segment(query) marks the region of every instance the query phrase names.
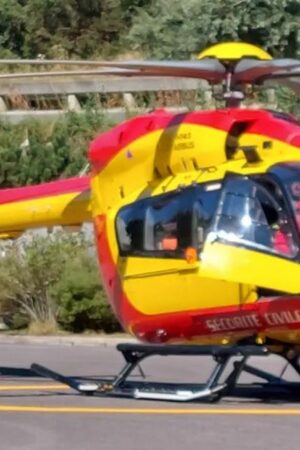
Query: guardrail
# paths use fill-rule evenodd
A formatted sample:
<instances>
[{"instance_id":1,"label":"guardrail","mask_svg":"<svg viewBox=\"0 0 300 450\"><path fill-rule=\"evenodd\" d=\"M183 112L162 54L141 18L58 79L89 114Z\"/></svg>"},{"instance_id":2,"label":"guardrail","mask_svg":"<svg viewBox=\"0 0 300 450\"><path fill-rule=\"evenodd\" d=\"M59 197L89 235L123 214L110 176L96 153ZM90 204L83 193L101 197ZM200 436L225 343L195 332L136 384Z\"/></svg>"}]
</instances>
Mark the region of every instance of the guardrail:
<instances>
[{"instance_id":1,"label":"guardrail","mask_svg":"<svg viewBox=\"0 0 300 450\"><path fill-rule=\"evenodd\" d=\"M0 112L0 120L7 121L12 124L17 124L27 120L37 120L54 121L65 115L66 113L75 110L68 109L63 110L16 110L12 111ZM103 108L103 112L105 115L111 122L116 123L123 121L128 118L133 116L149 112L150 109L144 108L139 108L129 109L125 107L120 107L118 108ZM176 112L176 113L188 111L188 108L183 106L167 107L167 110ZM77 111L75 112L79 114L84 112L84 110Z\"/></svg>"},{"instance_id":2,"label":"guardrail","mask_svg":"<svg viewBox=\"0 0 300 450\"><path fill-rule=\"evenodd\" d=\"M68 95L72 94L76 95L86 93L116 93L160 91L182 90L181 91L204 89L209 85L205 81L194 79L163 77L148 77L112 78L94 77L89 76L89 78L81 79L72 79L72 77L67 77L63 80L59 79L37 79L17 80L11 81L1 80L0 87L0 96L19 95Z\"/></svg>"},{"instance_id":3,"label":"guardrail","mask_svg":"<svg viewBox=\"0 0 300 450\"><path fill-rule=\"evenodd\" d=\"M180 92L188 92L207 91L207 97L209 102L208 83L202 80L166 77L142 77L119 78L115 77L105 78L93 75L85 78L73 78L69 76L62 79L57 79L48 77L42 79L38 78L7 80L1 80L0 87L0 118L15 123L31 118L42 120L55 120L68 111L80 112L82 108L81 103L81 96L91 94L107 95L114 94L120 94L123 106L115 108L105 107L105 114L114 121L124 120L127 116L129 111L137 114L145 111L145 108L140 108L135 99L135 94L139 93ZM39 98L50 102L56 99L58 108L34 108L31 103L39 103ZM180 104L176 105L172 104L173 109L181 111L187 109Z\"/></svg>"}]
</instances>

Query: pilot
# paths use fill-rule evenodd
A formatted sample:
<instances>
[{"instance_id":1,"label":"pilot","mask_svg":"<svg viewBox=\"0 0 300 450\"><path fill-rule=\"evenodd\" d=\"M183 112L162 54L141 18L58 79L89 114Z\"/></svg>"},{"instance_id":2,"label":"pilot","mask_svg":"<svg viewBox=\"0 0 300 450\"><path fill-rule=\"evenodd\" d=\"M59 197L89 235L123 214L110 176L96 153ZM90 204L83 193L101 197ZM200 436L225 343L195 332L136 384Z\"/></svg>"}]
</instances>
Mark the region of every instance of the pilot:
<instances>
[{"instance_id":1,"label":"pilot","mask_svg":"<svg viewBox=\"0 0 300 450\"><path fill-rule=\"evenodd\" d=\"M274 232L273 237L273 241L274 249L279 253L280 253L284 255L290 256L293 254L293 250L292 246L291 237L286 231L285 233L284 227L276 226L273 228Z\"/></svg>"},{"instance_id":2,"label":"pilot","mask_svg":"<svg viewBox=\"0 0 300 450\"><path fill-rule=\"evenodd\" d=\"M255 241L267 247L271 247L277 252L284 255L290 255L293 253L293 249L292 240L288 224L282 218L279 210L269 203L261 202L261 206L264 213L265 218L267 222L267 227L261 227L257 228L255 237Z\"/></svg>"},{"instance_id":3,"label":"pilot","mask_svg":"<svg viewBox=\"0 0 300 450\"><path fill-rule=\"evenodd\" d=\"M287 221L282 219L276 210L277 218L270 225L272 232L272 241L274 250L279 253L283 255L292 256L294 251L293 241L291 231L289 225Z\"/></svg>"},{"instance_id":4,"label":"pilot","mask_svg":"<svg viewBox=\"0 0 300 450\"><path fill-rule=\"evenodd\" d=\"M169 251L173 251L177 249L178 245L177 230L177 226L176 222L171 222L163 224L162 223L163 235L163 236L159 244L159 249L162 250Z\"/></svg>"}]
</instances>

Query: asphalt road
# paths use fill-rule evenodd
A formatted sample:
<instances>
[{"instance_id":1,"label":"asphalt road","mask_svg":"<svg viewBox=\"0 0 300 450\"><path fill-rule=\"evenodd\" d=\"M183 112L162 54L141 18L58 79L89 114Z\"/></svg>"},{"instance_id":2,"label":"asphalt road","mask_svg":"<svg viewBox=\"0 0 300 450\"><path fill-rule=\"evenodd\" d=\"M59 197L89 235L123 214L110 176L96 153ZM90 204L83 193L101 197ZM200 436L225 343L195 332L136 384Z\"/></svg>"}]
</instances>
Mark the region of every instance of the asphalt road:
<instances>
[{"instance_id":1,"label":"asphalt road","mask_svg":"<svg viewBox=\"0 0 300 450\"><path fill-rule=\"evenodd\" d=\"M219 404L195 403L184 404L111 398L84 397L63 386L48 380L35 377L27 370L32 362L38 362L65 374L91 378L116 374L122 364L121 356L112 347L82 345L2 344L0 348L1 359L0 366L0 435L1 449L56 450L68 449L81 450L114 450L118 449L139 450L153 450L166 448L174 450L205 449L213 450L220 449L226 450L281 449L298 450L300 434L300 403L285 400L267 402L256 399L225 398ZM207 358L173 357L157 358L144 362L143 368L147 376L158 380L179 381L204 381L212 365ZM285 363L277 357L255 359L254 361L280 375ZM292 371L285 375L292 380L295 375Z\"/></svg>"}]
</instances>

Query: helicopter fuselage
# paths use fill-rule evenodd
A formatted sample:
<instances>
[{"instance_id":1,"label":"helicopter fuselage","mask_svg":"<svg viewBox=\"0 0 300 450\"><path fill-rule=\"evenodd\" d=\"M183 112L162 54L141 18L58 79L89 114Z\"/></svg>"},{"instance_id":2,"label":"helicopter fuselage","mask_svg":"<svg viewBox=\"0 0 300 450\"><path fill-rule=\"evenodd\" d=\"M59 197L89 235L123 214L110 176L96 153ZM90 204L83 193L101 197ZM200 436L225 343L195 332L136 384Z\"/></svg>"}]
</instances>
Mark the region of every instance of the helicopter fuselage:
<instances>
[{"instance_id":1,"label":"helicopter fuselage","mask_svg":"<svg viewBox=\"0 0 300 450\"><path fill-rule=\"evenodd\" d=\"M161 110L127 121L95 139L90 146L89 155L92 167L91 186L91 204L102 277L107 294L115 313L125 329L145 342L162 343L185 342L214 342L230 343L253 337L268 337L285 342L300 343L300 237L298 215L298 195L300 208L300 127L293 118L270 111L245 109L228 109L216 111L193 112L176 115Z\"/></svg>"}]
</instances>

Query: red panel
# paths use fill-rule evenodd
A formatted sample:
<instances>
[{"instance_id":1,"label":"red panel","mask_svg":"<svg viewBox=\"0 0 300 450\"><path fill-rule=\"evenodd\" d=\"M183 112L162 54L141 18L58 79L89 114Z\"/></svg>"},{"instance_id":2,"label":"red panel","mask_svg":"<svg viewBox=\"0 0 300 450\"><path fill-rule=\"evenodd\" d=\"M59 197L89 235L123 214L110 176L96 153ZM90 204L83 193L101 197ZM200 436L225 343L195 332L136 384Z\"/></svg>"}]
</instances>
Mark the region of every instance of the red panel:
<instances>
[{"instance_id":1,"label":"red panel","mask_svg":"<svg viewBox=\"0 0 300 450\"><path fill-rule=\"evenodd\" d=\"M133 329L137 336L146 341L153 342L166 342L172 340L190 340L193 338L202 337L227 336L244 333L249 336L268 331L283 331L296 330L300 331L300 297L282 297L280 298L266 298L250 305L246 305L241 308L236 306L221 308L216 308L162 315L150 318L142 317L134 324Z\"/></svg>"},{"instance_id":2,"label":"red panel","mask_svg":"<svg viewBox=\"0 0 300 450\"><path fill-rule=\"evenodd\" d=\"M247 130L247 133L251 133L266 136L266 139L275 139L295 146L300 148L300 126L292 122L288 122L287 120L279 119L270 115L266 119L254 121Z\"/></svg>"},{"instance_id":3,"label":"red panel","mask_svg":"<svg viewBox=\"0 0 300 450\"><path fill-rule=\"evenodd\" d=\"M73 193L78 192L82 192L90 188L90 177L83 177L71 178L63 180L18 188L4 189L0 190L0 204L16 202L35 199L45 197L54 196L62 194Z\"/></svg>"},{"instance_id":4,"label":"red panel","mask_svg":"<svg viewBox=\"0 0 300 450\"><path fill-rule=\"evenodd\" d=\"M159 130L185 123L204 125L221 130L228 131L235 119L230 116L227 111L190 112L179 114L174 114L163 110L159 110L152 113L129 120L107 132L97 137L91 144L89 150L89 157L94 167L97 171L101 170L119 151L134 141L144 136L151 131Z\"/></svg>"},{"instance_id":5,"label":"red panel","mask_svg":"<svg viewBox=\"0 0 300 450\"><path fill-rule=\"evenodd\" d=\"M107 132L99 136L91 143L89 151L89 157L93 165L94 170L98 172L103 169L114 156L121 150L132 142L152 131L159 130L184 123L203 125L228 132L233 125L237 122L250 122L246 132L264 136L268 139L277 139L290 144L300 147L300 127L296 124L280 118L275 117L271 112L260 110L226 109L227 110L207 111L196 111L179 114L175 114L162 110L158 110L152 113L129 120Z\"/></svg>"}]
</instances>

